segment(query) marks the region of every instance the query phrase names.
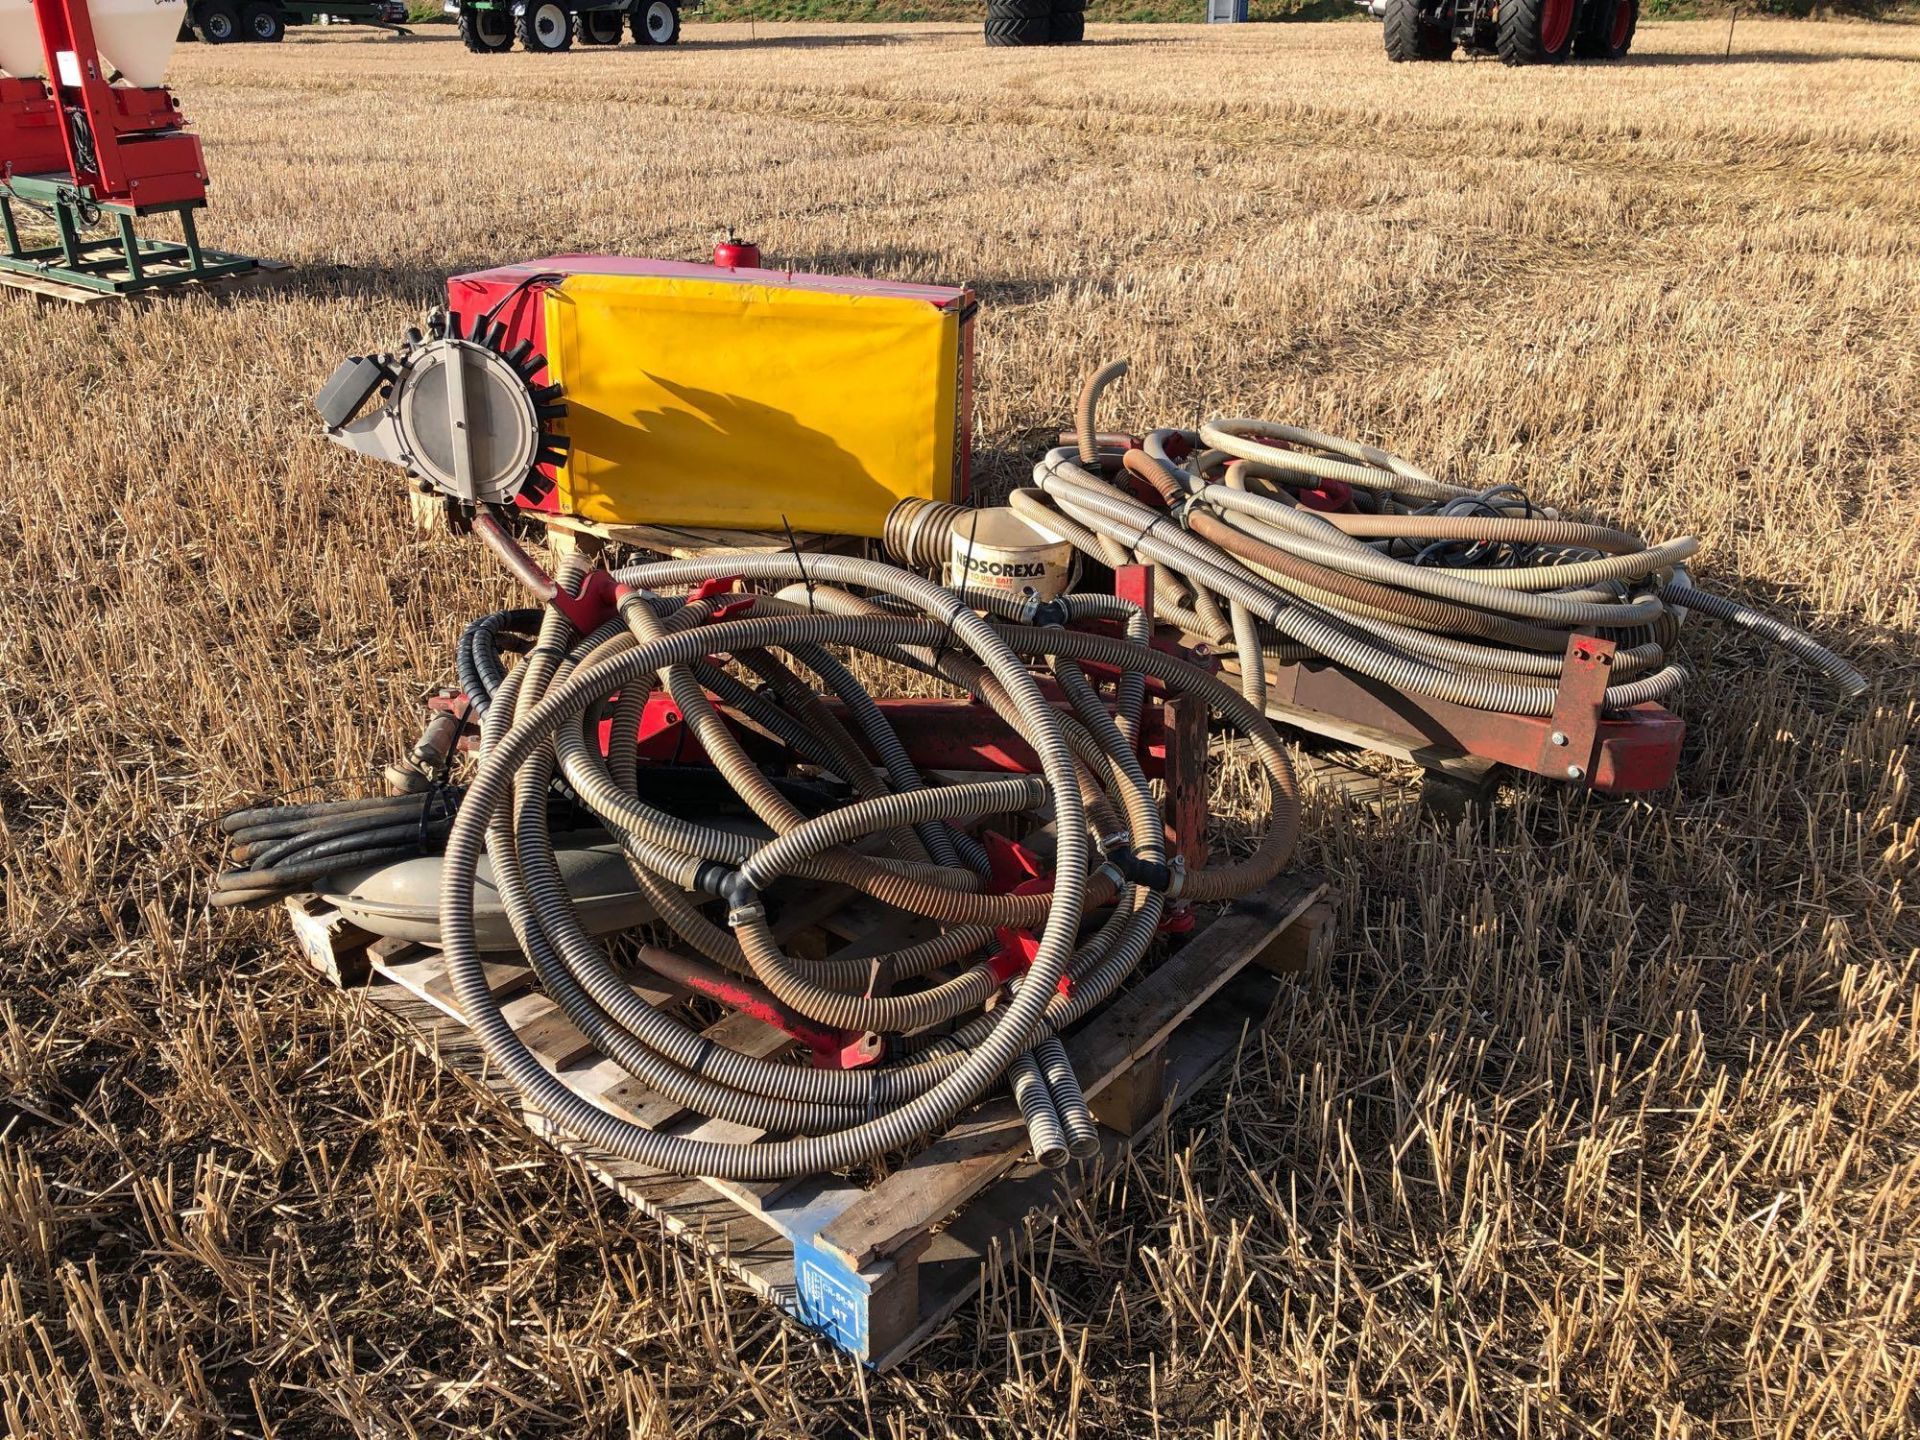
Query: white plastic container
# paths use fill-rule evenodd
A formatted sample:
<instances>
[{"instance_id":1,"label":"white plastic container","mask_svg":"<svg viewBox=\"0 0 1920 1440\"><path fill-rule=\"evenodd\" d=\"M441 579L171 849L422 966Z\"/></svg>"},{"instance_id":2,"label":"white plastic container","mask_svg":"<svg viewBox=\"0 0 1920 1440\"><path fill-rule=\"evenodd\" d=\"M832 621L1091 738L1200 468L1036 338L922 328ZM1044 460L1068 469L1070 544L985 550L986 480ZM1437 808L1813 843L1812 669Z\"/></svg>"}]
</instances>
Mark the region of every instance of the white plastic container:
<instances>
[{"instance_id":1,"label":"white plastic container","mask_svg":"<svg viewBox=\"0 0 1920 1440\"><path fill-rule=\"evenodd\" d=\"M1030 593L1043 600L1061 595L1070 585L1073 553L1070 542L1031 523L1007 507L975 510L954 521L947 581L951 587L999 591L1012 595Z\"/></svg>"},{"instance_id":2,"label":"white plastic container","mask_svg":"<svg viewBox=\"0 0 1920 1440\"><path fill-rule=\"evenodd\" d=\"M143 87L161 86L186 12L186 0L88 0L96 41L102 57L133 85ZM2 6L11 0L0 0Z\"/></svg>"},{"instance_id":3,"label":"white plastic container","mask_svg":"<svg viewBox=\"0 0 1920 1440\"><path fill-rule=\"evenodd\" d=\"M38 77L44 73L43 49L30 0L0 0L0 73L23 79Z\"/></svg>"}]
</instances>

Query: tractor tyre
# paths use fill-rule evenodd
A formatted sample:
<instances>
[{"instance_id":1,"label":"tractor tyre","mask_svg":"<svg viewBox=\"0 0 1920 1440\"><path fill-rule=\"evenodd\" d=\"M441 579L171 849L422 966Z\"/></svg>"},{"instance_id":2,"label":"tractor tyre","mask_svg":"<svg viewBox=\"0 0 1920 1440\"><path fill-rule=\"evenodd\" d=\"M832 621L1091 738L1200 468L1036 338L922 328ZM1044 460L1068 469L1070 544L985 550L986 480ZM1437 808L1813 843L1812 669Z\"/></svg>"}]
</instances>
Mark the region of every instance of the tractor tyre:
<instances>
[{"instance_id":1,"label":"tractor tyre","mask_svg":"<svg viewBox=\"0 0 1920 1440\"><path fill-rule=\"evenodd\" d=\"M238 12L231 0L204 0L195 8L194 15L199 35L205 43L217 45L236 42L244 38Z\"/></svg>"},{"instance_id":2,"label":"tractor tyre","mask_svg":"<svg viewBox=\"0 0 1920 1440\"><path fill-rule=\"evenodd\" d=\"M1496 47L1501 60L1507 65L1556 64L1564 62L1571 52L1578 0L1502 0L1499 10Z\"/></svg>"},{"instance_id":3,"label":"tractor tyre","mask_svg":"<svg viewBox=\"0 0 1920 1440\"><path fill-rule=\"evenodd\" d=\"M649 47L677 44L681 33L681 20L679 8L668 0L643 0L642 4L632 13L631 26L634 39L637 44Z\"/></svg>"},{"instance_id":4,"label":"tractor tyre","mask_svg":"<svg viewBox=\"0 0 1920 1440\"><path fill-rule=\"evenodd\" d=\"M1053 0L989 0L985 23L985 39L988 46L1005 47L1046 45L1052 43Z\"/></svg>"},{"instance_id":5,"label":"tractor tyre","mask_svg":"<svg viewBox=\"0 0 1920 1440\"><path fill-rule=\"evenodd\" d=\"M568 11L555 0L529 0L516 20L515 31L523 50L537 54L554 54L569 50L573 39L571 21Z\"/></svg>"},{"instance_id":6,"label":"tractor tyre","mask_svg":"<svg viewBox=\"0 0 1920 1440\"><path fill-rule=\"evenodd\" d=\"M619 44L623 30L623 18L619 11L605 10L578 11L573 15L574 41L584 46L607 46Z\"/></svg>"},{"instance_id":7,"label":"tractor tyre","mask_svg":"<svg viewBox=\"0 0 1920 1440\"><path fill-rule=\"evenodd\" d=\"M1056 45L1081 43L1084 39L1085 23L1085 0L1059 0L1052 11L1049 22L1049 42Z\"/></svg>"},{"instance_id":8,"label":"tractor tyre","mask_svg":"<svg viewBox=\"0 0 1920 1440\"><path fill-rule=\"evenodd\" d=\"M1637 27L1640 0L1589 0L1587 13L1575 41L1575 54L1584 59L1622 59L1628 53Z\"/></svg>"},{"instance_id":9,"label":"tractor tyre","mask_svg":"<svg viewBox=\"0 0 1920 1440\"><path fill-rule=\"evenodd\" d=\"M242 8L240 19L246 40L262 43L277 43L284 39L286 28L285 22L277 7L262 0L256 0Z\"/></svg>"},{"instance_id":10,"label":"tractor tyre","mask_svg":"<svg viewBox=\"0 0 1920 1440\"><path fill-rule=\"evenodd\" d=\"M1052 19L1026 20L990 17L985 22L985 42L990 47L1014 47L1043 46L1051 43Z\"/></svg>"},{"instance_id":11,"label":"tractor tyre","mask_svg":"<svg viewBox=\"0 0 1920 1440\"><path fill-rule=\"evenodd\" d=\"M457 22L459 35L466 49L476 54L496 54L510 51L514 43L514 31L510 16L502 9L481 10L462 5Z\"/></svg>"},{"instance_id":12,"label":"tractor tyre","mask_svg":"<svg viewBox=\"0 0 1920 1440\"><path fill-rule=\"evenodd\" d=\"M1437 22L1423 13L1418 0L1387 0L1383 23L1385 51L1390 61L1396 62L1449 60L1454 48L1450 28L1445 20Z\"/></svg>"}]
</instances>

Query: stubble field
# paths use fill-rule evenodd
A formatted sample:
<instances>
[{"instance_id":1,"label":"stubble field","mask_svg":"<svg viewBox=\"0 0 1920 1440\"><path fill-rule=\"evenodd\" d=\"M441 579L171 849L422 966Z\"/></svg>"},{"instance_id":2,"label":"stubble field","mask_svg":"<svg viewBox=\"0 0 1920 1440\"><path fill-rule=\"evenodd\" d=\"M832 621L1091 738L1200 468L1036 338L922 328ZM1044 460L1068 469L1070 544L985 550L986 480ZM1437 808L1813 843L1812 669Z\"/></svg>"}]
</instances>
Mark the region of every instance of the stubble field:
<instances>
[{"instance_id":1,"label":"stubble field","mask_svg":"<svg viewBox=\"0 0 1920 1440\"><path fill-rule=\"evenodd\" d=\"M206 239L298 267L272 288L76 310L0 293L0 612L0 1423L17 1436L836 1434L1844 1436L1912 1435L1920 1396L1920 936L1911 893L1920 837L1913 748L1920 663L1920 30L1741 22L1728 60L1723 23L1645 26L1631 64L1549 71L1385 64L1374 26L1104 29L1075 51L985 51L974 28L691 27L678 51L472 58L444 30L409 42L300 33L280 47L182 48L171 77L206 142L215 186ZM1339 953L1251 1037L1235 1076L1095 1203L1036 1235L1035 1248L902 1371L868 1378L720 1282L305 970L276 916L209 912L210 816L258 794L360 790L411 736L414 691L446 672L460 621L510 597L474 546L412 533L398 480L324 444L305 401L341 354L394 340L450 272L568 249L698 257L729 222L796 267L975 283L983 297L976 440L989 490L1017 479L1094 363L1131 356L1109 424L1256 414L1374 440L1455 481L1520 483L1543 501L1652 534L1701 536L1703 580L1804 623L1877 679L1874 701L1848 714L1746 640L1693 631L1683 778L1670 794L1608 802L1523 785L1462 826L1313 799L1302 863L1328 871L1344 897Z\"/></svg>"}]
</instances>

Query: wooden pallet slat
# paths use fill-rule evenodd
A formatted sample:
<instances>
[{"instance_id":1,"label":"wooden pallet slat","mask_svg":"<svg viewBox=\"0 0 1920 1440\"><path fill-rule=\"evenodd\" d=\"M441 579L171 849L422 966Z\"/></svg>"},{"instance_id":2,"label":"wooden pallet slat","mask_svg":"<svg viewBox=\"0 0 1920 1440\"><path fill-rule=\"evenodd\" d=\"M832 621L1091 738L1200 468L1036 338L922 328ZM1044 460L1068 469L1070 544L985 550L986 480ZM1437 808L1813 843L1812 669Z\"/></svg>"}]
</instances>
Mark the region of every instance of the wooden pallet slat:
<instances>
[{"instance_id":1,"label":"wooden pallet slat","mask_svg":"<svg viewBox=\"0 0 1920 1440\"><path fill-rule=\"evenodd\" d=\"M869 1188L832 1175L747 1184L656 1172L564 1134L525 1105L465 1027L443 956L423 946L369 939L344 927L318 902L289 902L309 961L335 984L358 989L398 1023L416 1046L496 1098L534 1134L585 1166L596 1179L844 1351L881 1369L896 1363L938 1331L980 1287L986 1270L1036 1213L1056 1214L1113 1168L1232 1057L1249 1027L1259 1024L1287 976L1321 963L1330 940L1334 913L1317 878L1285 876L1230 906L1066 1037L1069 1053L1103 1127L1100 1155L1055 1172L1030 1159L1025 1124L1005 1097L979 1105ZM598 1052L534 982L533 971L516 955L483 959L488 987L529 1049L576 1093L615 1115L673 1133L733 1141L758 1139L761 1131L698 1115L654 1092ZM901 916L842 894L790 897L795 930L822 926L854 954L906 944ZM702 1032L728 1047L767 1058L794 1043L778 1031L736 1012ZM685 1000L684 992L642 975L633 982L636 993L663 1007Z\"/></svg>"},{"instance_id":2,"label":"wooden pallet slat","mask_svg":"<svg viewBox=\"0 0 1920 1440\"><path fill-rule=\"evenodd\" d=\"M1067 1039L1067 1049L1084 1092L1093 1099L1136 1060L1145 1057L1233 974L1265 952L1280 930L1324 892L1321 882L1290 877L1238 902L1138 984L1111 1001L1080 1031ZM1027 1137L1016 1107L1008 1100L984 1108L974 1119L959 1123L889 1180L911 1173L912 1182L878 1187L832 1225L822 1239L849 1264L859 1265L947 1215L1014 1163Z\"/></svg>"}]
</instances>

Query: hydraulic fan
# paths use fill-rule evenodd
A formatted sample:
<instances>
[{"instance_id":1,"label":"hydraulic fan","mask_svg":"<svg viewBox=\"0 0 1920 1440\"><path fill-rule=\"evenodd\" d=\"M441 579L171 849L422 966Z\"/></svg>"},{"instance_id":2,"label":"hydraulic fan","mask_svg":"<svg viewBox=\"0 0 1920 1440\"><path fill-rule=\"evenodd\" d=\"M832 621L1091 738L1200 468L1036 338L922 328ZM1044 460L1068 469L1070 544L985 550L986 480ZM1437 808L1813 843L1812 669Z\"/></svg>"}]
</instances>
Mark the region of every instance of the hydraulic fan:
<instances>
[{"instance_id":1,"label":"hydraulic fan","mask_svg":"<svg viewBox=\"0 0 1920 1440\"><path fill-rule=\"evenodd\" d=\"M362 454L403 467L424 492L443 494L463 508L509 504L531 484L545 484L542 468L559 464L567 454L568 437L549 428L566 416L560 385L535 383L547 362L525 338L506 350L507 326L481 319L470 336L462 336L459 317L437 309L427 315L425 330L409 328L398 353L347 358L314 399L330 439ZM356 419L377 393L383 404Z\"/></svg>"}]
</instances>

